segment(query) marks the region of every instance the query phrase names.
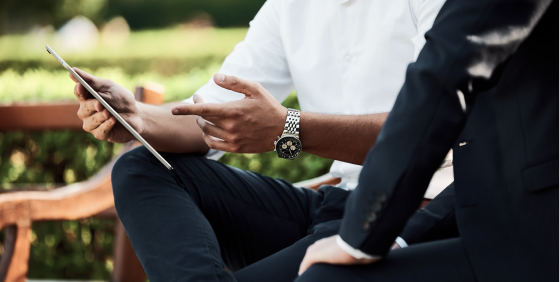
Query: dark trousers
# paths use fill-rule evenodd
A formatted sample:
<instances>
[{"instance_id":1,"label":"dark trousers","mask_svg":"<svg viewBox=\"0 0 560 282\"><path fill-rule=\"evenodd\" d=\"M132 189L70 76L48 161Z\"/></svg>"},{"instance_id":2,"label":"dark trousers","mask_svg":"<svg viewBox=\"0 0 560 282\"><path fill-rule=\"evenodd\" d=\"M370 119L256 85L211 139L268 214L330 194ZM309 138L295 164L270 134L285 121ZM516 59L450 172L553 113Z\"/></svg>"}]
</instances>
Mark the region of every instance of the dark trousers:
<instances>
[{"instance_id":1,"label":"dark trousers","mask_svg":"<svg viewBox=\"0 0 560 282\"><path fill-rule=\"evenodd\" d=\"M416 244L403 249L399 249L392 251L382 260L373 264L365 265L345 266L321 264L313 265L295 281L300 282L328 282L351 281L355 282L378 281L404 282L413 281L438 282L477 282L459 237L453 239L440 240L424 243Z\"/></svg>"},{"instance_id":2,"label":"dark trousers","mask_svg":"<svg viewBox=\"0 0 560 282\"><path fill-rule=\"evenodd\" d=\"M112 179L116 208L134 249L151 281L292 281L296 278L300 263L308 246L317 240L337 234L346 198L349 192L336 187L324 186L318 191L294 187L286 181L270 178L259 174L230 167L197 155L179 154L163 154L164 158L171 163L180 178L180 182L142 146L123 155L117 162L113 170ZM225 271L225 266L234 273Z\"/></svg>"},{"instance_id":3,"label":"dark trousers","mask_svg":"<svg viewBox=\"0 0 560 282\"><path fill-rule=\"evenodd\" d=\"M124 225L133 247L151 281L293 281L297 278L297 282L318 281L475 281L460 239L442 240L414 245L404 249L390 252L386 258L376 264L361 266L338 266L321 264L313 266L298 279L297 274L301 262L308 246L318 240L338 233L346 199L350 192L331 186L324 186L318 191L294 187L286 181L271 178L255 173L234 168L194 155L162 154L172 164L180 178L180 182L144 148L140 147L122 156L115 165L112 175L113 187L117 212Z\"/></svg>"}]
</instances>

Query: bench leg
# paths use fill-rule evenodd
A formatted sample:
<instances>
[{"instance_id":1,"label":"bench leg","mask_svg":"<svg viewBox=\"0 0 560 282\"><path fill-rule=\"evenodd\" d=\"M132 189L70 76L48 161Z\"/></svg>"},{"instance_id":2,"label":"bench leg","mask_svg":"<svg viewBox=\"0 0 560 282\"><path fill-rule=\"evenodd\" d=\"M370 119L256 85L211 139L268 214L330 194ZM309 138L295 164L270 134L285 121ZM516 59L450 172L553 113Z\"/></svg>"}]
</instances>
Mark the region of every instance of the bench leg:
<instances>
[{"instance_id":1,"label":"bench leg","mask_svg":"<svg viewBox=\"0 0 560 282\"><path fill-rule=\"evenodd\" d=\"M28 264L30 251L31 223L29 222L21 222L16 226L8 226L5 230L4 252L2 256L2 260L0 263L0 279L5 278L1 281L25 282L28 270Z\"/></svg>"},{"instance_id":2,"label":"bench leg","mask_svg":"<svg viewBox=\"0 0 560 282\"><path fill-rule=\"evenodd\" d=\"M114 265L112 281L115 282L146 282L146 275L132 247L127 235L121 222L117 216L117 222L115 230L116 235L114 245Z\"/></svg>"}]
</instances>

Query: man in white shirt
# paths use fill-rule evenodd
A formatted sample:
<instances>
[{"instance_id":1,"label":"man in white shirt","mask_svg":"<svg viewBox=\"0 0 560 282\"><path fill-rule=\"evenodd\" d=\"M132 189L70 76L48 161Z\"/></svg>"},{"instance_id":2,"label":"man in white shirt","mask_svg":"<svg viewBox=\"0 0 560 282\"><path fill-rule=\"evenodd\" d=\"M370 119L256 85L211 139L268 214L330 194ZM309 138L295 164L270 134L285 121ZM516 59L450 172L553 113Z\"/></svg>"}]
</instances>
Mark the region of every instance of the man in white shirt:
<instances>
[{"instance_id":1,"label":"man in white shirt","mask_svg":"<svg viewBox=\"0 0 560 282\"><path fill-rule=\"evenodd\" d=\"M252 22L246 37L225 60L218 74L197 91L190 104L157 107L136 103L125 89L111 82L80 72L90 84L104 96L153 147L162 152L178 173L178 179L158 164L143 147L122 156L112 172L116 207L137 254L151 281L192 280L288 281L294 279L307 246L321 238L336 234L348 191L356 186L361 163L374 142L404 80L405 70L423 44L423 35L430 27L444 0L405 0L385 1L329 0L290 1L268 0ZM289 183L250 172L238 170L201 157L218 158L222 151L252 154L276 149L282 158L295 158L300 150L336 160L331 169L332 174L343 179L340 188L330 186L321 188L318 192L294 187ZM78 83L75 91L81 103L79 115L84 121L84 129L103 141L124 142L133 139ZM295 87L302 111L288 111L277 102L285 99ZM452 181L450 167L434 177L435 189L440 190ZM232 274L224 270L224 266L236 272ZM244 85L251 80L260 84Z\"/></svg>"}]
</instances>

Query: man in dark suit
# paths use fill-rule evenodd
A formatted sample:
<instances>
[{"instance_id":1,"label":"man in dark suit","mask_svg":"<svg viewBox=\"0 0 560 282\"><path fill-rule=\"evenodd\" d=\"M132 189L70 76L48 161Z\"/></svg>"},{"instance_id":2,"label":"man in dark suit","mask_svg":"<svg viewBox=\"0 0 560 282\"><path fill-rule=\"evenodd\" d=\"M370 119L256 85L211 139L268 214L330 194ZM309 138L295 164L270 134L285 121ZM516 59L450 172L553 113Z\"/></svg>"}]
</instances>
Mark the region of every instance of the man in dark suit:
<instances>
[{"instance_id":1,"label":"man in dark suit","mask_svg":"<svg viewBox=\"0 0 560 282\"><path fill-rule=\"evenodd\" d=\"M559 262L558 257L558 171L559 87L558 58L558 2L549 0L487 1L449 0L441 10L431 31L426 34L427 42L416 63L409 65L404 86L374 146L366 159L358 187L349 197L339 235L323 239L310 246L300 268L299 281L558 281ZM442 208L441 214L452 214L461 237L431 241L388 253L390 246L420 202L432 175L450 148L454 150L455 185L444 195L455 202L451 206L448 201L435 202L428 209ZM403 234L417 239L437 228L444 218L409 226ZM411 221L423 215L418 213Z\"/></svg>"}]
</instances>

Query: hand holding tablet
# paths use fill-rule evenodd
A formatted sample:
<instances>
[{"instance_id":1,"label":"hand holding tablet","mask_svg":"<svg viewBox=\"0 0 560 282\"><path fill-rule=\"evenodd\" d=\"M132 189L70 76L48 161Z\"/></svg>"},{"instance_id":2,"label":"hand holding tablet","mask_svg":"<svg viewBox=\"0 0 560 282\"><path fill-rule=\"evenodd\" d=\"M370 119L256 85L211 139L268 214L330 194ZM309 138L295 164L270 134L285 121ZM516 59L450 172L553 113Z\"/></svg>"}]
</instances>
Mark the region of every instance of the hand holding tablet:
<instances>
[{"instance_id":1,"label":"hand holding tablet","mask_svg":"<svg viewBox=\"0 0 560 282\"><path fill-rule=\"evenodd\" d=\"M147 148L164 166L170 170L173 170L172 166L148 143L143 138L138 132L111 107L100 94L96 91L73 69L59 56L53 51L51 47L47 45L46 47L47 51L55 57L70 73L74 77L76 81L80 83L107 111L98 108L94 110L94 107L99 107L96 102L88 105L93 108L89 111L96 111L95 115L107 115L108 113L115 117L130 134ZM127 98L118 97L112 102L122 106L130 102ZM110 126L110 119L108 125L104 123L98 126ZM90 81L92 81L92 78L84 77ZM134 111L133 106L128 109ZM131 96L132 101L133 103L133 96ZM104 116L105 120L108 116ZM96 87L95 83L93 86Z\"/></svg>"}]
</instances>

